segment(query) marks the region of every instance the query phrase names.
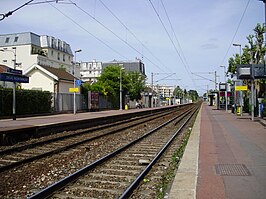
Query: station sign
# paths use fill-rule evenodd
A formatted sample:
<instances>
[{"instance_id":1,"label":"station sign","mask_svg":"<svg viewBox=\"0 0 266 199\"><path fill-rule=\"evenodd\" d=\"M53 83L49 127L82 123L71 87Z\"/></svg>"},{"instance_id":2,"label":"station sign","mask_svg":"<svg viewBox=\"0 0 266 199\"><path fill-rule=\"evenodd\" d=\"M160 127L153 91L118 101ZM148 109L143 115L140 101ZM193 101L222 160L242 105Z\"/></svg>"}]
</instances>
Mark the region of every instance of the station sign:
<instances>
[{"instance_id":1,"label":"station sign","mask_svg":"<svg viewBox=\"0 0 266 199\"><path fill-rule=\"evenodd\" d=\"M29 83L29 77L28 77L24 75L17 74L5 73L0 73L0 80L3 81L12 82L25 83Z\"/></svg>"},{"instance_id":2,"label":"station sign","mask_svg":"<svg viewBox=\"0 0 266 199\"><path fill-rule=\"evenodd\" d=\"M18 70L10 68L7 68L7 73L18 74L18 75L22 75L22 70Z\"/></svg>"},{"instance_id":3,"label":"station sign","mask_svg":"<svg viewBox=\"0 0 266 199\"><path fill-rule=\"evenodd\" d=\"M246 85L242 86L235 86L235 90L238 91L244 91L248 90L248 86Z\"/></svg>"},{"instance_id":4,"label":"station sign","mask_svg":"<svg viewBox=\"0 0 266 199\"><path fill-rule=\"evenodd\" d=\"M69 88L69 92L79 92L79 88Z\"/></svg>"}]
</instances>

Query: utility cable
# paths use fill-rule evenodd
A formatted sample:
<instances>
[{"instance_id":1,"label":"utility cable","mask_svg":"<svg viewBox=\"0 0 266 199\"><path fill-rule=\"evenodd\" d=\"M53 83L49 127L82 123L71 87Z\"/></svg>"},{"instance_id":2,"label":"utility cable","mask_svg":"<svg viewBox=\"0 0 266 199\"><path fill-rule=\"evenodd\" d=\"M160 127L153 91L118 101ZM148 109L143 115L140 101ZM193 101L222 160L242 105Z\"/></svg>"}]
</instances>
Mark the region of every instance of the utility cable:
<instances>
[{"instance_id":1,"label":"utility cable","mask_svg":"<svg viewBox=\"0 0 266 199\"><path fill-rule=\"evenodd\" d=\"M185 63L183 59L178 51L176 46L171 38L171 37L168 31L167 30L167 29L162 20L159 14L155 8L151 0L149 0L150 3L153 9L162 25L164 29L167 34L167 35L171 42L175 50L175 51L180 59L182 63L185 67L185 69L187 72L191 80L193 81L193 78L189 75L191 75L191 73Z\"/></svg>"},{"instance_id":2,"label":"utility cable","mask_svg":"<svg viewBox=\"0 0 266 199\"><path fill-rule=\"evenodd\" d=\"M117 19L117 21L132 35L146 50L161 64L164 68L168 68L165 66L164 65L153 53L152 53L144 43L143 45L143 43L129 28L114 14L107 6L102 0L99 0L102 5L110 12L113 17ZM161 69L163 72L163 68L162 70L157 64L157 67Z\"/></svg>"},{"instance_id":3,"label":"utility cable","mask_svg":"<svg viewBox=\"0 0 266 199\"><path fill-rule=\"evenodd\" d=\"M164 11L166 15L172 31L179 47L181 53L184 59L184 64L186 68L187 66L188 71L190 72L189 75L195 87L195 85L196 85L193 79L190 75L191 73L192 75L192 73L189 66L185 56L183 52L182 48L178 39L175 32L173 27L169 16L165 6L163 2L163 0L160 0L163 7Z\"/></svg>"},{"instance_id":4,"label":"utility cable","mask_svg":"<svg viewBox=\"0 0 266 199\"><path fill-rule=\"evenodd\" d=\"M0 14L0 21L1 21L5 18L12 15L13 13L25 6L32 2L34 0L31 0L29 1L17 8L13 10L8 12L5 14Z\"/></svg>"},{"instance_id":5,"label":"utility cable","mask_svg":"<svg viewBox=\"0 0 266 199\"><path fill-rule=\"evenodd\" d=\"M89 13L83 9L75 3L73 2L74 1L68 0L72 3L80 10L86 14L87 15L94 20L104 28L110 32L115 36L121 41L131 48L133 50L141 55L142 55L142 53L126 41L117 34L112 30L102 23ZM151 63L155 66L159 68L161 71L162 69L160 67L147 57L146 56L142 56L144 57Z\"/></svg>"},{"instance_id":6,"label":"utility cable","mask_svg":"<svg viewBox=\"0 0 266 199\"><path fill-rule=\"evenodd\" d=\"M232 46L234 40L241 24L247 10L248 6L250 2L250 0L248 0L246 6L239 22L235 32L232 39L226 52L225 55L222 60L220 66L223 65L224 61L226 58L228 54L230 49Z\"/></svg>"},{"instance_id":7,"label":"utility cable","mask_svg":"<svg viewBox=\"0 0 266 199\"><path fill-rule=\"evenodd\" d=\"M54 6L50 3L49 3L50 5L63 15L71 21L80 28L86 32L101 43L103 44L114 52L118 54L120 56L126 59L128 58L126 57L113 48L105 42L93 34L91 33L85 28L78 23L73 19L61 11L61 10Z\"/></svg>"},{"instance_id":8,"label":"utility cable","mask_svg":"<svg viewBox=\"0 0 266 199\"><path fill-rule=\"evenodd\" d=\"M187 63L186 58L183 52L182 48L178 39L175 32L171 22L170 18L163 2L163 0L160 0L163 7L164 11L166 15L172 31L175 39L176 39L176 41L179 47L181 53L184 59L184 61L188 68L190 72L192 71L189 69L189 65Z\"/></svg>"}]
</instances>

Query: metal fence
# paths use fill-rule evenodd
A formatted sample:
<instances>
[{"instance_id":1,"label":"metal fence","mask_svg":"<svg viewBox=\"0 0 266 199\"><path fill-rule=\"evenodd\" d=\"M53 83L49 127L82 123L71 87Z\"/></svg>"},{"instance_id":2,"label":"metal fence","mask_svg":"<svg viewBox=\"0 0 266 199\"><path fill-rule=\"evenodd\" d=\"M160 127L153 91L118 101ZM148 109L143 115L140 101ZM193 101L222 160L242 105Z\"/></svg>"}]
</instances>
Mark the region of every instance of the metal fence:
<instances>
[{"instance_id":1,"label":"metal fence","mask_svg":"<svg viewBox=\"0 0 266 199\"><path fill-rule=\"evenodd\" d=\"M87 110L91 111L100 110L113 109L118 107L118 105L115 105L110 102L108 97L103 95L104 94L99 93L98 98L97 104L96 106L92 106L92 102L91 98L86 95L80 94L76 94L76 110L79 111L87 111ZM52 101L52 111L55 112L64 112L73 111L74 109L74 98L73 94L63 93L55 93L51 96L53 96ZM89 94L91 94L90 91Z\"/></svg>"},{"instance_id":2,"label":"metal fence","mask_svg":"<svg viewBox=\"0 0 266 199\"><path fill-rule=\"evenodd\" d=\"M53 112L62 112L73 111L74 109L74 94L62 93L53 93L52 102L52 108ZM86 96L82 94L76 94L76 110L79 111L83 111L88 109L88 105L87 101L88 101Z\"/></svg>"}]
</instances>

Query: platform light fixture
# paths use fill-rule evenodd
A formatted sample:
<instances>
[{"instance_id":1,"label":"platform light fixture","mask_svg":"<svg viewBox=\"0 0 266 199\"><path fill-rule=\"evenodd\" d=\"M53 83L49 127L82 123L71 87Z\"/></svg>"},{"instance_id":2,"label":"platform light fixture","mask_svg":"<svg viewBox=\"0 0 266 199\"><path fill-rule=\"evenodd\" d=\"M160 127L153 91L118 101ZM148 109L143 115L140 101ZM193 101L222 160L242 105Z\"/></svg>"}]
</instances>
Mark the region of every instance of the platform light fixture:
<instances>
[{"instance_id":1,"label":"platform light fixture","mask_svg":"<svg viewBox=\"0 0 266 199\"><path fill-rule=\"evenodd\" d=\"M73 71L74 81L73 83L75 89L76 86L76 82L75 73L76 57L76 53L83 51L80 49L78 49L74 51L75 55L75 59L73 67ZM73 102L74 100L73 104L74 102L74 109L73 107L74 111L74 114L76 114L76 93L74 90L74 94L73 98L74 96Z\"/></svg>"},{"instance_id":2,"label":"platform light fixture","mask_svg":"<svg viewBox=\"0 0 266 199\"><path fill-rule=\"evenodd\" d=\"M120 99L119 108L120 106L119 110L122 110L122 70L126 70L125 69L123 66L123 64L119 64L120 68Z\"/></svg>"}]
</instances>

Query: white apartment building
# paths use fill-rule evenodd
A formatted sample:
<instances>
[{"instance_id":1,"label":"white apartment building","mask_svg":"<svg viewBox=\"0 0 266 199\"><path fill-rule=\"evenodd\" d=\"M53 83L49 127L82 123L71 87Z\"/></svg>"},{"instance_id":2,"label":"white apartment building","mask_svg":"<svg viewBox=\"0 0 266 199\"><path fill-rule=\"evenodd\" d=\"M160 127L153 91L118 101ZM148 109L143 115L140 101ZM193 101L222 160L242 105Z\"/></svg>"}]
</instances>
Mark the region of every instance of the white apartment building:
<instances>
[{"instance_id":1,"label":"white apartment building","mask_svg":"<svg viewBox=\"0 0 266 199\"><path fill-rule=\"evenodd\" d=\"M11 67L14 66L14 59L16 59L16 63L20 64L16 68L24 71L30 67L35 64L52 67L59 68L65 68L67 72L72 73L73 71L73 54L69 44L64 41L55 38L51 36L44 35L42 36L35 34L31 32L24 32L26 33L21 33L0 35L0 64L6 65Z\"/></svg>"},{"instance_id":2,"label":"white apartment building","mask_svg":"<svg viewBox=\"0 0 266 199\"><path fill-rule=\"evenodd\" d=\"M33 89L37 86L39 90L47 90L51 92L62 92L54 87L58 84L58 79L61 75L60 71L59 72L52 70L55 73L60 75L53 76L54 81L52 85L47 86L48 82L42 77L47 76L51 76L51 72L46 71L50 71L48 67L54 68L68 73L72 78L70 77L67 78L67 84L73 79L73 71L75 68L75 76L79 77L79 66L74 67L73 60L73 54L70 45L63 41L50 36L45 35L41 36L30 32L24 32L26 33L21 33L0 35L0 64L8 66L14 69L14 63L16 63L16 69L23 71L23 74L31 75L35 74L35 78L39 76L39 80L38 85L35 85L37 80L29 79L29 84L22 84L22 88ZM63 77L68 75L63 73ZM36 72L39 73L36 77ZM64 91L68 89L65 88ZM47 89L50 87L51 89Z\"/></svg>"},{"instance_id":3,"label":"white apartment building","mask_svg":"<svg viewBox=\"0 0 266 199\"><path fill-rule=\"evenodd\" d=\"M102 71L102 62L101 62L94 60L90 62L81 62L80 69L80 74L82 81L86 82L91 84L96 82L98 77L101 75Z\"/></svg>"},{"instance_id":4,"label":"white apartment building","mask_svg":"<svg viewBox=\"0 0 266 199\"><path fill-rule=\"evenodd\" d=\"M80 68L80 73L82 81L87 82L91 84L97 81L97 78L101 75L104 68L111 65L121 66L126 69L124 70L131 71L136 71L142 73L144 76L145 74L145 67L143 62L142 61L142 60L136 58L136 60L134 61L119 61L115 60L108 62L103 62L94 60L90 62L82 62Z\"/></svg>"}]
</instances>

